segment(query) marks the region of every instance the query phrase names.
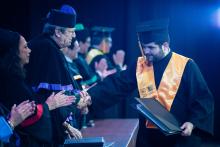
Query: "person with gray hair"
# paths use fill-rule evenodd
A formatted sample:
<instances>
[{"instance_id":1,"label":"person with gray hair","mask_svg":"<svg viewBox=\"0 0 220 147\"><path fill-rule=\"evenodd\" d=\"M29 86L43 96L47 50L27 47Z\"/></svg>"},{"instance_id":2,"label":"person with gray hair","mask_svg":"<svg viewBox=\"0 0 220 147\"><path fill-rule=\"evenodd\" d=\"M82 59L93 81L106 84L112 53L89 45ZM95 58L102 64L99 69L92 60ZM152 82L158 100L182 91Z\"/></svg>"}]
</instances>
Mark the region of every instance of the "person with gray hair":
<instances>
[{"instance_id":1,"label":"person with gray hair","mask_svg":"<svg viewBox=\"0 0 220 147\"><path fill-rule=\"evenodd\" d=\"M72 39L75 35L75 31L74 27L76 22L76 12L72 7L72 11L66 12L67 11L55 10L56 9L51 10L47 17L42 34L39 36L31 40L28 45L32 49L32 53L30 57L30 62L27 68L27 81L32 87L35 91L39 97L41 97L40 101L44 102L46 97L52 92L57 92L61 90L65 90L65 94L78 96L77 102L72 105L67 107L63 107L53 111L51 111L52 115L53 129L53 136L54 144L62 144L67 135L66 132L72 137L77 138L81 138L82 136L80 132L76 130L77 126L75 119L75 113L77 108L77 104L81 104L80 108L86 107L89 102L90 98L86 92L81 92L76 89L75 85L75 81L71 78L67 64L64 56L61 50L71 45ZM72 119L74 122L68 122ZM68 124L68 123L72 124L72 126Z\"/></svg>"}]
</instances>

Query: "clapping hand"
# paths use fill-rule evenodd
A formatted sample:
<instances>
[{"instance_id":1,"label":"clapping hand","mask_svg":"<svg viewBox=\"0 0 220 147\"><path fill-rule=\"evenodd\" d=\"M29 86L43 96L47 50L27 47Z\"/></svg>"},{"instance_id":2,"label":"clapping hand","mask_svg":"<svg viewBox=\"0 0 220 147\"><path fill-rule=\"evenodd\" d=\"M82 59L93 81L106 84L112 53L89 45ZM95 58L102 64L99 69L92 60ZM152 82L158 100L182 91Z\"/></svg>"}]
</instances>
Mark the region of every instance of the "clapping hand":
<instances>
[{"instance_id":1,"label":"clapping hand","mask_svg":"<svg viewBox=\"0 0 220 147\"><path fill-rule=\"evenodd\" d=\"M125 52L122 50L117 50L115 54L113 54L113 60L116 66L117 65L122 69L120 70L124 70L128 67L125 65L123 67L125 56Z\"/></svg>"},{"instance_id":2,"label":"clapping hand","mask_svg":"<svg viewBox=\"0 0 220 147\"><path fill-rule=\"evenodd\" d=\"M80 94L80 99L77 105L78 110L79 109L82 109L88 106L89 104L90 106L92 102L91 99L90 95L85 91L81 91Z\"/></svg>"},{"instance_id":3,"label":"clapping hand","mask_svg":"<svg viewBox=\"0 0 220 147\"><path fill-rule=\"evenodd\" d=\"M49 108L49 110L53 110L60 107L67 106L71 105L76 100L75 96L68 96L63 93L66 91L61 91L56 94L54 92L47 98L46 102Z\"/></svg>"},{"instance_id":4,"label":"clapping hand","mask_svg":"<svg viewBox=\"0 0 220 147\"><path fill-rule=\"evenodd\" d=\"M29 100L25 100L27 101L24 101L17 106L15 105L17 104L14 104L11 110L10 116L8 120L10 123L11 127L15 127L25 120L28 117L33 114L34 114L36 106L34 102L34 101L29 102Z\"/></svg>"}]
</instances>

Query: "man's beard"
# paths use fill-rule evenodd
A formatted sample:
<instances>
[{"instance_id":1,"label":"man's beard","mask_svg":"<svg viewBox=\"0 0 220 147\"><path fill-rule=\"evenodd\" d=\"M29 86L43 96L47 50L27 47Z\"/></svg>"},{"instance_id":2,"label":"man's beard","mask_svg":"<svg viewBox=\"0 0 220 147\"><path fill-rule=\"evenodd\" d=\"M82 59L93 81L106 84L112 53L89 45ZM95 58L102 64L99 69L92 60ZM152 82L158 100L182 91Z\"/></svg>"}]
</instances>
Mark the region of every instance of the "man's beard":
<instances>
[{"instance_id":1,"label":"man's beard","mask_svg":"<svg viewBox=\"0 0 220 147\"><path fill-rule=\"evenodd\" d=\"M148 62L148 66L152 65L153 61L154 61L154 57L151 55L147 55L149 56L146 56Z\"/></svg>"},{"instance_id":2,"label":"man's beard","mask_svg":"<svg viewBox=\"0 0 220 147\"><path fill-rule=\"evenodd\" d=\"M151 54L150 56L147 57L149 61L149 62L153 62L154 58Z\"/></svg>"}]
</instances>

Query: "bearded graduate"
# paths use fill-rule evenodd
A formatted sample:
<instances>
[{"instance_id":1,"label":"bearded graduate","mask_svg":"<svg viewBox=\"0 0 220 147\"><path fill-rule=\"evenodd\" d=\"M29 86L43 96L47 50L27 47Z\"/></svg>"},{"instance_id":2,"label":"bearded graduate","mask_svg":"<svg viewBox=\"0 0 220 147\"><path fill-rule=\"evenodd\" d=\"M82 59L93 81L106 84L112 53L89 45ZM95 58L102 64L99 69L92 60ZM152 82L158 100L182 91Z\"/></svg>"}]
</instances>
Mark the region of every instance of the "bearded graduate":
<instances>
[{"instance_id":1,"label":"bearded graduate","mask_svg":"<svg viewBox=\"0 0 220 147\"><path fill-rule=\"evenodd\" d=\"M165 136L152 124L147 120L140 116L140 126L137 139L137 147L150 146L154 147L157 146L189 146L189 147L201 145L201 137L204 136L213 134L214 99L196 63L191 59L171 51L169 44L170 44L168 29L168 20L152 20L141 23L137 27L137 32L140 37L140 45L143 50L143 56L138 58L136 63L127 70L122 72L118 75L113 75L108 77L100 84L88 91L92 98L93 104L90 109L95 113L107 108L119 101L121 97L128 97L134 90L138 90L139 96L141 98L154 98L160 102L166 109L172 113L181 124L182 135Z\"/></svg>"}]
</instances>

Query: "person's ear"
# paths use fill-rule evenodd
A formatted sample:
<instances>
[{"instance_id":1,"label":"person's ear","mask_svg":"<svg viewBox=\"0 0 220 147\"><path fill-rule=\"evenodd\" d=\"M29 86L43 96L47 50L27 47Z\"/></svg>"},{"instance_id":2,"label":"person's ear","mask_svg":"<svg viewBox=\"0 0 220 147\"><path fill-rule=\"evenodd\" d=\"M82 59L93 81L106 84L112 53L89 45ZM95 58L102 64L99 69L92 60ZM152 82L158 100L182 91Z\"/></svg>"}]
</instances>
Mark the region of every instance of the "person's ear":
<instances>
[{"instance_id":1,"label":"person's ear","mask_svg":"<svg viewBox=\"0 0 220 147\"><path fill-rule=\"evenodd\" d=\"M168 42L164 42L162 46L166 47L164 48L169 48L169 43Z\"/></svg>"},{"instance_id":2,"label":"person's ear","mask_svg":"<svg viewBox=\"0 0 220 147\"><path fill-rule=\"evenodd\" d=\"M164 42L162 46L162 50L165 55L167 55L169 52L170 51L169 44L168 42Z\"/></svg>"},{"instance_id":3,"label":"person's ear","mask_svg":"<svg viewBox=\"0 0 220 147\"><path fill-rule=\"evenodd\" d=\"M61 31L59 29L55 29L55 36L59 38L61 35Z\"/></svg>"}]
</instances>

